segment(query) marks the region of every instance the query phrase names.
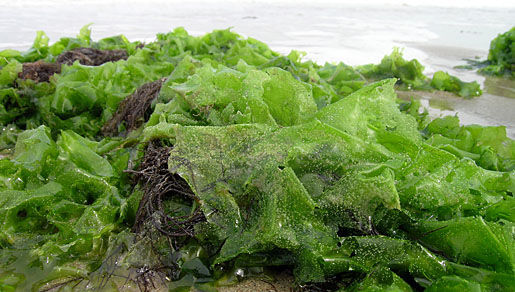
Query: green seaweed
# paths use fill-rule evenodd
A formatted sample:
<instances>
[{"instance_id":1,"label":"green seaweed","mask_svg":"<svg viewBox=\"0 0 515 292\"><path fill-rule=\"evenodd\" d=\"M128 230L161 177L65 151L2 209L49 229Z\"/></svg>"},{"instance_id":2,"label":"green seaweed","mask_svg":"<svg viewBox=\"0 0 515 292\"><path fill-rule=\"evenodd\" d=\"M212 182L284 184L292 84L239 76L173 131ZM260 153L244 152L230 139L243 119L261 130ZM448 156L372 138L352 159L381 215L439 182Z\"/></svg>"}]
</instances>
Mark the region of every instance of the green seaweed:
<instances>
[{"instance_id":1,"label":"green seaweed","mask_svg":"<svg viewBox=\"0 0 515 292\"><path fill-rule=\"evenodd\" d=\"M445 72L441 71L434 72L434 74L430 84L433 88L446 91L451 92L463 97L467 97L481 96L482 92L478 83L474 81L475 82L464 82L454 76L452 76Z\"/></svg>"},{"instance_id":2,"label":"green seaweed","mask_svg":"<svg viewBox=\"0 0 515 292\"><path fill-rule=\"evenodd\" d=\"M515 62L515 50L513 49L515 37L515 26L508 31L499 35L491 41L490 46L488 57L486 62L487 66L479 70L479 72L484 74L493 75L515 77L515 68L514 70Z\"/></svg>"},{"instance_id":3,"label":"green seaweed","mask_svg":"<svg viewBox=\"0 0 515 292\"><path fill-rule=\"evenodd\" d=\"M122 290L129 285L148 285L159 278L172 291L214 291L216 286L233 284L246 275L265 275L268 267L292 270L297 284L315 287L329 281L334 289L379 291L444 290L512 291L514 287L514 240L515 142L507 137L505 127L461 126L457 117L446 117L430 120L417 101L400 103L394 89L446 90L468 97L481 93L477 83L465 83L441 71L431 79L423 75L423 67L417 60L405 60L397 49L378 64L353 67L341 63L320 65L302 59L302 53L294 51L284 57L253 38L244 38L228 30L218 30L200 37L191 36L182 28L157 36L156 41L143 46L120 35L93 42L88 25L74 38L63 38L52 45L41 31L28 52L0 51L0 150L0 290L10 291L61 288L80 291L92 288ZM66 65L46 83L18 78L24 62L54 61L61 52L80 47L126 50L130 58L97 66ZM122 100L143 84L166 78L149 110L146 124L123 137L103 137L99 130L113 116ZM158 198L159 209L142 220L139 205L144 206L150 184L165 186L166 182L141 179L143 164L158 165L163 173L156 177L183 181L186 187ZM184 233L169 234L162 218L189 218L193 213L202 215ZM150 145L163 147L165 160L143 162Z\"/></svg>"}]
</instances>

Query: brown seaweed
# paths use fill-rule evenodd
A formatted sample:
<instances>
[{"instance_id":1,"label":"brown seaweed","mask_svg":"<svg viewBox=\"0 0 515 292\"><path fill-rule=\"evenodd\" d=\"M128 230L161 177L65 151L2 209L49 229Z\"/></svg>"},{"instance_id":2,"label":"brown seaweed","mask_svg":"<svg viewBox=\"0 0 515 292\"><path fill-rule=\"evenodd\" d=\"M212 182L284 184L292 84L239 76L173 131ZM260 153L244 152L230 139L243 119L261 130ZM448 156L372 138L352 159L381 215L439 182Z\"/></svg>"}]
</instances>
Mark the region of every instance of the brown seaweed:
<instances>
[{"instance_id":1,"label":"brown seaweed","mask_svg":"<svg viewBox=\"0 0 515 292\"><path fill-rule=\"evenodd\" d=\"M106 136L112 136L118 133L118 129L121 124L125 122L126 131L128 132L136 129L144 123L146 114L150 108L152 103L158 96L162 85L166 78L163 78L156 81L144 84L133 93L125 98L119 105L117 110L111 119L106 122L102 129L102 133Z\"/></svg>"},{"instance_id":2,"label":"brown seaweed","mask_svg":"<svg viewBox=\"0 0 515 292\"><path fill-rule=\"evenodd\" d=\"M161 233L176 242L177 239L184 237L194 237L194 226L198 223L206 220L199 207L192 214L184 216L176 216L165 211L163 204L165 200L175 198L173 197L184 199L191 202L198 201L198 198L191 189L187 182L177 174L172 174L168 168L168 160L171 147L157 145L157 142L150 142L147 147L142 162L137 171L132 171L135 175L135 179L142 187L144 194L140 202L132 231L137 233L142 231L145 225L149 222Z\"/></svg>"},{"instance_id":3,"label":"brown seaweed","mask_svg":"<svg viewBox=\"0 0 515 292\"><path fill-rule=\"evenodd\" d=\"M29 63L23 63L22 71L18 75L19 78L24 80L29 79L33 80L36 82L48 82L52 76L56 73L61 73L61 65L53 63L49 63L39 60L40 61Z\"/></svg>"},{"instance_id":4,"label":"brown seaweed","mask_svg":"<svg viewBox=\"0 0 515 292\"><path fill-rule=\"evenodd\" d=\"M64 64L71 65L78 60L80 64L84 65L93 66L98 66L108 62L113 62L121 60L125 60L129 57L125 50L101 50L93 48L77 48L72 50L63 52L57 58L56 62L61 65Z\"/></svg>"}]
</instances>

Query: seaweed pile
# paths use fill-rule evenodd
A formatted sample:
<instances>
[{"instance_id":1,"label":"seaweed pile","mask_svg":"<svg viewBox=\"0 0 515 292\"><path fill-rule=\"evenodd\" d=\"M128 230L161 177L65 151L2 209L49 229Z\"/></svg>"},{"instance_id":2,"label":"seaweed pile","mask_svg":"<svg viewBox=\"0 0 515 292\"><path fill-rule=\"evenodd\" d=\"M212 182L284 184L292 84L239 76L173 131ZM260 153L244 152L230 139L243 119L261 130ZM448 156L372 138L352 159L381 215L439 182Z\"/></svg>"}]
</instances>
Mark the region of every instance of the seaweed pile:
<instances>
[{"instance_id":1,"label":"seaweed pile","mask_svg":"<svg viewBox=\"0 0 515 292\"><path fill-rule=\"evenodd\" d=\"M513 27L508 31L498 35L491 43L487 61L482 64L487 66L479 70L480 73L493 75L515 77L515 52L514 48L515 44L515 27Z\"/></svg>"},{"instance_id":2,"label":"seaweed pile","mask_svg":"<svg viewBox=\"0 0 515 292\"><path fill-rule=\"evenodd\" d=\"M312 291L345 290L512 291L515 286L514 210L515 170L515 142L506 137L506 127L461 126L458 117L430 119L417 101L404 102L396 98L396 90L445 90L469 97L481 94L478 83L465 83L443 71L430 78L423 74L423 67L417 60L405 60L397 48L379 63L353 67L343 63L319 65L302 59L302 54L293 50L287 57L270 50L266 44L223 29L199 37L191 36L182 27L156 37L156 41L143 45L120 36L93 41L86 25L76 38L63 38L51 45L45 34L39 31L32 48L25 52L6 50L0 52L0 151L0 291L32 290L45 291L101 289L126 290L212 291L247 277L266 277L271 271L288 270L294 275L297 290Z\"/></svg>"},{"instance_id":3,"label":"seaweed pile","mask_svg":"<svg viewBox=\"0 0 515 292\"><path fill-rule=\"evenodd\" d=\"M512 79L515 77L515 52L514 48L515 34L515 27L512 27L511 29L499 35L491 41L487 59L480 61L478 56L475 60L466 59L468 65L460 66L455 67L459 69L478 69L477 72L484 75L496 76L498 77Z\"/></svg>"}]
</instances>

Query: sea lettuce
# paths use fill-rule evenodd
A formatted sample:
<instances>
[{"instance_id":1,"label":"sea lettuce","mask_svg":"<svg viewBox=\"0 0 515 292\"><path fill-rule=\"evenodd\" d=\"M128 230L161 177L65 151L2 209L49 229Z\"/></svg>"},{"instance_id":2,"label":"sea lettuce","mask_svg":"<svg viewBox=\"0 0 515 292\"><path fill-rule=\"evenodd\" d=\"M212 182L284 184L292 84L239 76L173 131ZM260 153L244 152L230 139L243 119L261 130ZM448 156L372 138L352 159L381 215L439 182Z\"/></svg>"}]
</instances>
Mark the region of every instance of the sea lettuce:
<instances>
[{"instance_id":1,"label":"sea lettuce","mask_svg":"<svg viewBox=\"0 0 515 292\"><path fill-rule=\"evenodd\" d=\"M404 104L397 99L396 89L443 89L465 96L480 93L477 83L468 84L440 71L431 80L423 74L423 67L417 60L405 60L397 49L378 64L352 67L343 63L319 65L302 59L300 51L282 56L261 42L223 29L198 37L189 35L182 27L156 37L156 41L143 45L118 35L93 42L88 25L74 38L63 38L51 45L46 35L40 31L31 49L23 53L11 50L0 51L0 150L0 290L45 289L67 284L69 289L105 288L124 289L113 277L127 277L131 284L149 283L145 275L161 276L172 291L195 289L211 291L214 285L232 284L244 273L263 275L267 266L293 270L296 284L316 287L327 281L340 290L393 290L397 291L470 289L511 291L514 287L514 241L515 142L507 137L505 127L462 126L456 116L430 120L415 100ZM79 47L127 50L128 59L95 66L65 65L45 83L18 78L24 62L39 61L54 62L60 53ZM147 123L123 137L105 138L99 130L116 113L122 100L142 85L164 79L159 92L142 118ZM142 219L150 186L167 184L155 178L183 182L190 199L175 198L173 192L161 193L157 201L163 208ZM199 215L186 236L164 234L165 223L158 218L187 218L193 214ZM163 164L158 175L146 180L141 178L152 166ZM161 147L162 158L147 158L154 147ZM134 223L143 223L142 232Z\"/></svg>"},{"instance_id":2,"label":"sea lettuce","mask_svg":"<svg viewBox=\"0 0 515 292\"><path fill-rule=\"evenodd\" d=\"M430 122L425 129L426 134L428 138L427 142L432 145L448 151L461 158L469 158L475 161L479 165L486 169L492 170L511 171L515 169L515 142L506 136L506 128L503 126L496 126L484 127L476 125L461 126L459 122L459 118L455 116L446 116L448 117L438 118Z\"/></svg>"},{"instance_id":3,"label":"sea lettuce","mask_svg":"<svg viewBox=\"0 0 515 292\"><path fill-rule=\"evenodd\" d=\"M464 82L454 76L442 71L438 71L434 73L434 74L430 84L433 88L440 90L451 92L463 97L471 97L478 96L482 94L479 84L476 82Z\"/></svg>"},{"instance_id":4,"label":"sea lettuce","mask_svg":"<svg viewBox=\"0 0 515 292\"><path fill-rule=\"evenodd\" d=\"M123 153L114 155L117 159L110 161L96 153L94 149L98 142L90 141L70 131L61 133L56 143L52 138L48 127L41 126L35 129L24 131L19 135L12 160L0 159L2 182L0 186L0 225L3 233L0 238L1 278L6 276L10 279L7 283L3 282L0 286L6 289L35 289L56 277L76 276L84 277L101 263L110 237L124 229L122 222L128 209L126 200L112 181L113 177L120 176L111 165L123 160ZM19 266L18 260L35 269L32 275L28 274L29 270ZM88 267L84 270L76 267L79 262ZM75 263L70 266L72 258ZM41 266L41 270L35 268Z\"/></svg>"},{"instance_id":5,"label":"sea lettuce","mask_svg":"<svg viewBox=\"0 0 515 292\"><path fill-rule=\"evenodd\" d=\"M391 54L384 57L378 65L370 64L357 67L357 70L366 77L376 79L376 80L395 77L399 78L399 82L410 89L429 89L430 87L427 81L427 77L423 73L424 68L417 59L408 60L404 60L402 51L397 48L395 48Z\"/></svg>"},{"instance_id":6,"label":"sea lettuce","mask_svg":"<svg viewBox=\"0 0 515 292\"><path fill-rule=\"evenodd\" d=\"M251 38L246 39L229 30L217 30L200 37L191 36L182 27L166 34L158 34L156 41L144 45L138 42L130 42L123 36L114 36L96 41L92 41L90 26L85 26L75 38L64 37L50 46L48 36L39 31L33 45L27 52L22 53L11 50L0 51L0 98L3 102L0 108L0 123L4 126L11 124L20 129L31 129L43 124L53 129L72 130L79 134L92 138L97 135L101 126L112 116L123 99L144 83L169 76L169 80L162 96L170 101L174 94L166 93L172 85L181 91L179 84L197 82L207 77L187 79L196 74L196 68L210 66L217 70L221 66L247 74L260 75L256 72L269 70L267 74L283 74L275 68L282 69L295 79L304 82L307 92L312 95L318 108L322 108L361 88L371 81L392 77L399 78L398 85L402 88L428 90L432 88L451 91L464 96L474 96L481 92L476 83L464 83L450 75L442 81L430 83L428 78L422 74L423 68L417 60L403 60L402 52L396 49L379 64L360 66L354 68L343 63L319 65L311 61L302 61L302 53L294 51L283 57L263 43ZM18 78L23 63L37 61L54 62L61 53L81 47L88 47L108 50L119 49L127 51L129 59L94 67L77 64L69 66L63 65L62 72L53 76L48 83L40 84ZM245 120L245 111L235 107L232 114L230 105L223 114L211 114L213 119L232 119ZM247 81L263 78L256 75ZM433 80L442 80L437 75ZM235 115L230 118L223 115Z\"/></svg>"},{"instance_id":7,"label":"sea lettuce","mask_svg":"<svg viewBox=\"0 0 515 292\"><path fill-rule=\"evenodd\" d=\"M263 71L255 70L250 70L244 73L221 66L219 69L214 69L209 64L199 68L185 83L166 82L161 98L172 101L166 104L159 104L150 118L147 127L159 125L160 122L188 124L211 125L215 126L219 125L252 123L287 126L297 124L313 115L316 111L317 107L307 85L294 79L288 72L278 68L270 68Z\"/></svg>"},{"instance_id":8,"label":"sea lettuce","mask_svg":"<svg viewBox=\"0 0 515 292\"><path fill-rule=\"evenodd\" d=\"M321 110L310 120L288 127L253 124L218 126L190 126L170 125L164 136L175 144L169 159L170 171L184 177L201 201L201 207L208 221L200 230L199 236L221 243L221 250L212 264L220 264L248 254L272 253L277 249L290 251L295 259L294 269L297 280L303 282L322 281L325 277L354 270L370 273L379 263L392 272L421 279L420 284L426 287L444 275L452 275L444 263L448 261L469 264L511 275L513 245L510 231L495 222L485 222L479 216L489 203L510 199L514 184L514 174L488 171L465 159L427 144L418 130L415 119L400 112L396 105L393 79L370 85ZM375 223L384 220L383 208L401 211L413 220L401 228L407 238L388 237L347 237L343 230L352 234L374 235ZM441 259L430 251L443 252L446 257ZM415 243L406 239L419 238ZM346 246L348 240L355 243ZM488 256L481 252L489 251Z\"/></svg>"},{"instance_id":9,"label":"sea lettuce","mask_svg":"<svg viewBox=\"0 0 515 292\"><path fill-rule=\"evenodd\" d=\"M497 75L504 75L514 77L515 56L514 44L515 38L515 27L513 27L508 31L499 35L494 39L490 42L490 48L487 60L485 64L488 66L480 69L479 72L486 74Z\"/></svg>"},{"instance_id":10,"label":"sea lettuce","mask_svg":"<svg viewBox=\"0 0 515 292\"><path fill-rule=\"evenodd\" d=\"M425 90L430 90L434 89L438 90L451 92L463 97L468 98L479 96L482 94L479 84L475 81L469 82L465 82L454 76L442 71L435 72L431 80L423 74L424 68L417 59L408 60L404 59L402 51L396 48L390 55L384 57L378 65L370 64L361 66L357 66L356 70L366 78L376 80L395 77L399 79L399 86L404 89Z\"/></svg>"}]
</instances>

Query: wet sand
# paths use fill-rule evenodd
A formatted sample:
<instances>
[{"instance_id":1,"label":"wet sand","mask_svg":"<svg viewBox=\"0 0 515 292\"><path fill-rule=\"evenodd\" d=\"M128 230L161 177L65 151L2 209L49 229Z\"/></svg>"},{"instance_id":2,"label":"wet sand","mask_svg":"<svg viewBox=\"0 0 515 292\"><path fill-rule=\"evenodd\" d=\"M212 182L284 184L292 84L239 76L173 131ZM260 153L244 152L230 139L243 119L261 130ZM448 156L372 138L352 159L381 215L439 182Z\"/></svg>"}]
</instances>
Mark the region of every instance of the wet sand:
<instances>
[{"instance_id":1,"label":"wet sand","mask_svg":"<svg viewBox=\"0 0 515 292\"><path fill-rule=\"evenodd\" d=\"M294 280L292 275L284 272L274 275L274 279L268 280L253 278L244 280L233 286L221 287L217 288L221 292L255 292L259 291L266 292L290 292L294 290Z\"/></svg>"}]
</instances>

